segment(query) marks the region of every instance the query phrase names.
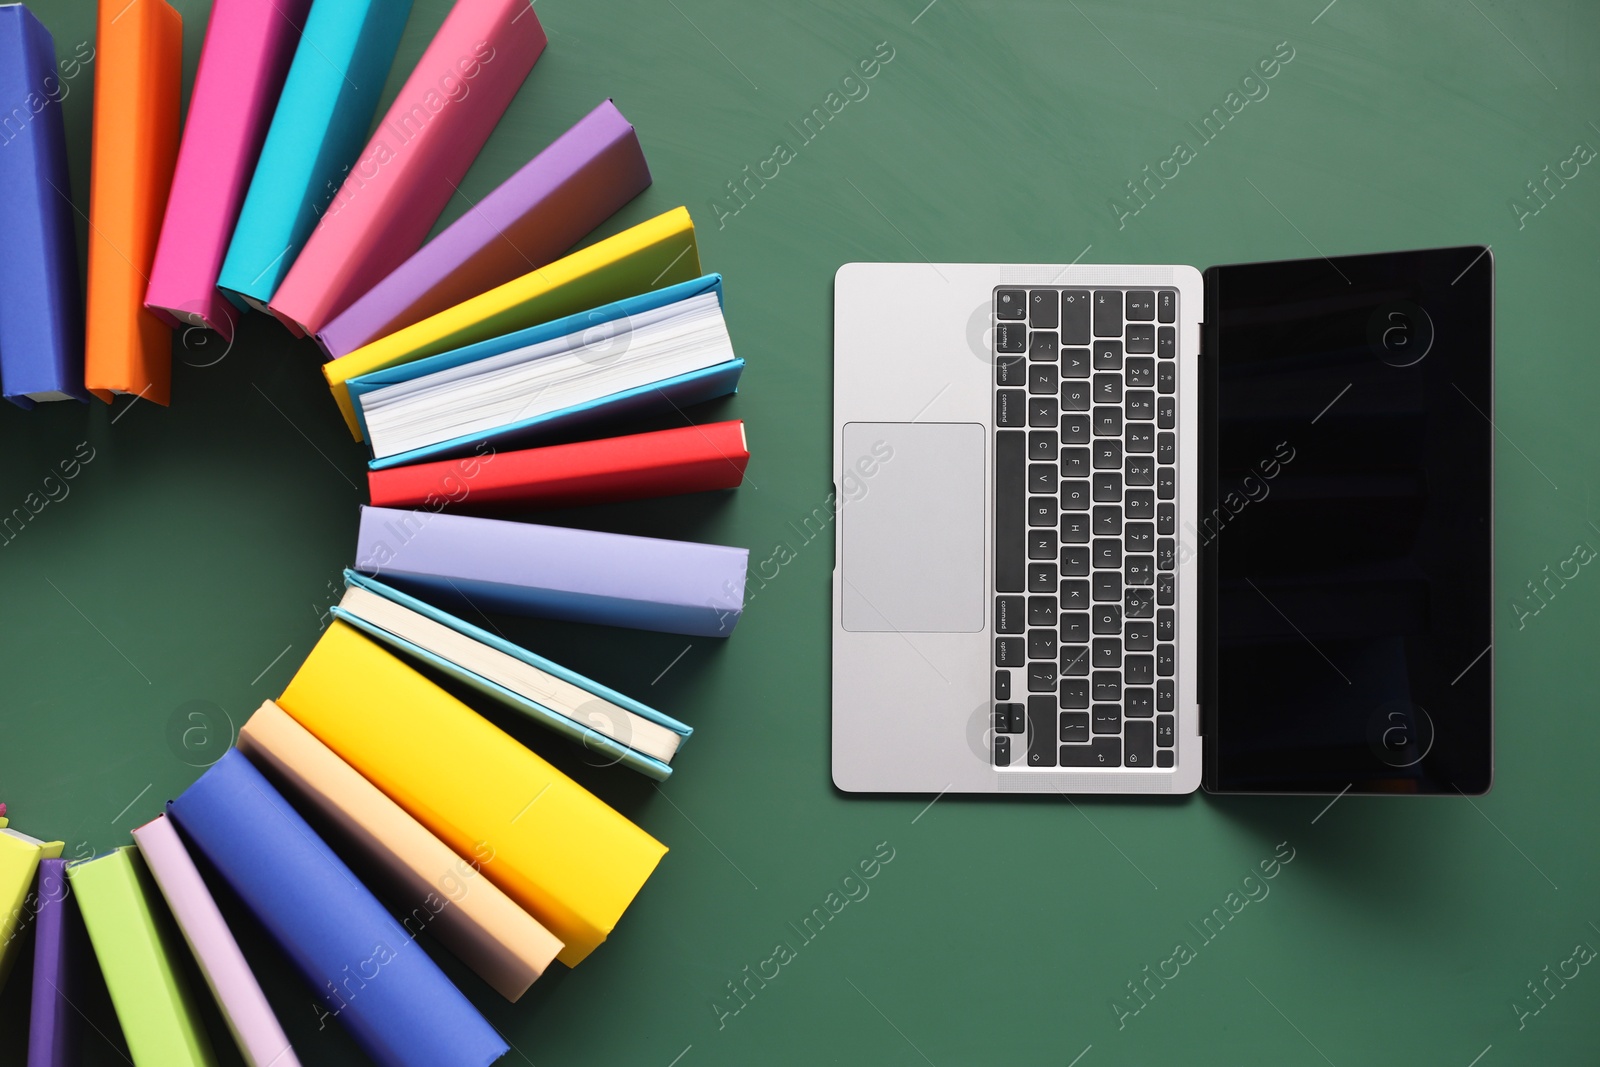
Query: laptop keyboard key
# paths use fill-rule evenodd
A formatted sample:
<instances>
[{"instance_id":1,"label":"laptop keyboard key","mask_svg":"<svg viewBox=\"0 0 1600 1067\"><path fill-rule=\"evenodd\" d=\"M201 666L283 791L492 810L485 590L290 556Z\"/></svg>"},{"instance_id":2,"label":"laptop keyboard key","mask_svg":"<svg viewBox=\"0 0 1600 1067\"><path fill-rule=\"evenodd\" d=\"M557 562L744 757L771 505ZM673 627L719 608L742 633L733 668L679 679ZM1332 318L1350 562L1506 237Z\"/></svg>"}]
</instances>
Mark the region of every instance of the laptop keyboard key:
<instances>
[{"instance_id":1,"label":"laptop keyboard key","mask_svg":"<svg viewBox=\"0 0 1600 1067\"><path fill-rule=\"evenodd\" d=\"M1155 291L1143 290L1131 290L1126 295L1126 317L1130 323L1149 322L1155 318ZM1129 330L1130 334L1134 327L1130 326Z\"/></svg>"},{"instance_id":2,"label":"laptop keyboard key","mask_svg":"<svg viewBox=\"0 0 1600 1067\"><path fill-rule=\"evenodd\" d=\"M1090 715L1083 712L1066 712L1061 715L1059 740L1063 743L1079 743L1091 741L1090 728Z\"/></svg>"},{"instance_id":3,"label":"laptop keyboard key","mask_svg":"<svg viewBox=\"0 0 1600 1067\"><path fill-rule=\"evenodd\" d=\"M1119 290L1095 290L1093 298L1093 319L1094 333L1096 337L1120 337L1123 332L1123 293Z\"/></svg>"},{"instance_id":4,"label":"laptop keyboard key","mask_svg":"<svg viewBox=\"0 0 1600 1067\"><path fill-rule=\"evenodd\" d=\"M1002 322L996 325L994 332L994 340L997 353L1022 353L1027 350L1028 338L1028 331L1025 325L1015 322Z\"/></svg>"},{"instance_id":5,"label":"laptop keyboard key","mask_svg":"<svg viewBox=\"0 0 1600 1067\"><path fill-rule=\"evenodd\" d=\"M1174 401L1172 397L1158 397L1157 402L1157 426L1161 429L1171 429L1175 426Z\"/></svg>"},{"instance_id":6,"label":"laptop keyboard key","mask_svg":"<svg viewBox=\"0 0 1600 1067\"><path fill-rule=\"evenodd\" d=\"M1030 696L1027 702L1028 727L1027 734L1027 765L1031 767L1049 767L1057 765L1058 727L1056 718L1060 713L1056 707L1054 698L1049 696Z\"/></svg>"},{"instance_id":7,"label":"laptop keyboard key","mask_svg":"<svg viewBox=\"0 0 1600 1067\"><path fill-rule=\"evenodd\" d=\"M1022 427L1026 423L1027 414L1025 397L1026 393L1020 389L1002 389L996 393L995 422L997 427Z\"/></svg>"},{"instance_id":8,"label":"laptop keyboard key","mask_svg":"<svg viewBox=\"0 0 1600 1067\"><path fill-rule=\"evenodd\" d=\"M1030 629L1027 634L1026 648L1028 657L1034 660L1055 660L1057 653L1057 638L1055 629Z\"/></svg>"},{"instance_id":9,"label":"laptop keyboard key","mask_svg":"<svg viewBox=\"0 0 1600 1067\"><path fill-rule=\"evenodd\" d=\"M1124 712L1127 718L1150 718L1153 714L1154 690L1148 687L1129 687L1124 690Z\"/></svg>"},{"instance_id":10,"label":"laptop keyboard key","mask_svg":"<svg viewBox=\"0 0 1600 1067\"><path fill-rule=\"evenodd\" d=\"M1094 409L1094 434L1098 436L1106 436L1117 437L1121 436L1123 428L1123 418L1121 406L1099 406Z\"/></svg>"},{"instance_id":11,"label":"laptop keyboard key","mask_svg":"<svg viewBox=\"0 0 1600 1067\"><path fill-rule=\"evenodd\" d=\"M1129 355L1138 354L1151 354L1155 352L1155 327L1147 324L1131 324L1127 327L1126 338L1126 351Z\"/></svg>"},{"instance_id":12,"label":"laptop keyboard key","mask_svg":"<svg viewBox=\"0 0 1600 1067\"><path fill-rule=\"evenodd\" d=\"M1053 562L1035 562L1028 564L1027 573L1028 593L1040 593L1055 592L1058 580L1057 567Z\"/></svg>"},{"instance_id":13,"label":"laptop keyboard key","mask_svg":"<svg viewBox=\"0 0 1600 1067\"><path fill-rule=\"evenodd\" d=\"M1154 766L1154 735L1153 724L1147 721L1130 721L1124 730L1125 754L1125 765L1129 767L1147 768Z\"/></svg>"},{"instance_id":14,"label":"laptop keyboard key","mask_svg":"<svg viewBox=\"0 0 1600 1067\"><path fill-rule=\"evenodd\" d=\"M1091 410L1091 402L1090 388L1085 382L1079 381L1062 383L1060 390L1061 403L1063 412L1087 412Z\"/></svg>"},{"instance_id":15,"label":"laptop keyboard key","mask_svg":"<svg viewBox=\"0 0 1600 1067\"><path fill-rule=\"evenodd\" d=\"M1171 750L1158 750L1157 755L1157 767L1160 769L1171 769L1174 765L1174 752Z\"/></svg>"},{"instance_id":16,"label":"laptop keyboard key","mask_svg":"<svg viewBox=\"0 0 1600 1067\"><path fill-rule=\"evenodd\" d=\"M1022 596L996 596L995 601L995 629L998 634L1022 634L1026 628L1026 602Z\"/></svg>"},{"instance_id":17,"label":"laptop keyboard key","mask_svg":"<svg viewBox=\"0 0 1600 1067\"><path fill-rule=\"evenodd\" d=\"M1090 342L1091 332L1090 293L1086 290L1069 290L1061 291L1061 304L1060 327L1062 339L1064 344L1085 345Z\"/></svg>"},{"instance_id":18,"label":"laptop keyboard key","mask_svg":"<svg viewBox=\"0 0 1600 1067\"><path fill-rule=\"evenodd\" d=\"M1155 387L1155 362L1152 358L1131 356L1126 360L1125 375L1125 383L1128 388L1140 388L1149 389Z\"/></svg>"},{"instance_id":19,"label":"laptop keyboard key","mask_svg":"<svg viewBox=\"0 0 1600 1067\"><path fill-rule=\"evenodd\" d=\"M1084 512L1089 510L1090 504L1090 482L1086 480L1075 480L1062 481L1060 489L1060 507L1063 512Z\"/></svg>"},{"instance_id":20,"label":"laptop keyboard key","mask_svg":"<svg viewBox=\"0 0 1600 1067\"><path fill-rule=\"evenodd\" d=\"M1010 699L1011 695L1010 679L1011 675L1009 670L996 670L994 677L994 699L998 701L1005 701Z\"/></svg>"},{"instance_id":21,"label":"laptop keyboard key","mask_svg":"<svg viewBox=\"0 0 1600 1067\"><path fill-rule=\"evenodd\" d=\"M1055 329L1059 321L1060 305L1056 290L1050 289L1030 290L1029 299L1029 324L1036 329Z\"/></svg>"},{"instance_id":22,"label":"laptop keyboard key","mask_svg":"<svg viewBox=\"0 0 1600 1067\"><path fill-rule=\"evenodd\" d=\"M998 735L993 738L994 753L993 757L994 767L1010 767L1011 760L1010 737L1005 735Z\"/></svg>"},{"instance_id":23,"label":"laptop keyboard key","mask_svg":"<svg viewBox=\"0 0 1600 1067\"><path fill-rule=\"evenodd\" d=\"M1049 430L1030 430L1027 434L1028 459L1036 461L1053 461L1057 459L1059 446L1058 438L1056 432Z\"/></svg>"},{"instance_id":24,"label":"laptop keyboard key","mask_svg":"<svg viewBox=\"0 0 1600 1067\"><path fill-rule=\"evenodd\" d=\"M1060 684L1060 692L1059 703L1063 709L1086 709L1090 708L1089 684L1086 678L1063 678Z\"/></svg>"},{"instance_id":25,"label":"laptop keyboard key","mask_svg":"<svg viewBox=\"0 0 1600 1067\"><path fill-rule=\"evenodd\" d=\"M1160 394L1171 394L1175 392L1175 363L1170 360L1163 360L1158 363L1157 376L1157 389Z\"/></svg>"},{"instance_id":26,"label":"laptop keyboard key","mask_svg":"<svg viewBox=\"0 0 1600 1067\"><path fill-rule=\"evenodd\" d=\"M1060 419L1059 399L1053 395L1043 396L1029 396L1028 401L1028 426L1035 428L1055 427Z\"/></svg>"},{"instance_id":27,"label":"laptop keyboard key","mask_svg":"<svg viewBox=\"0 0 1600 1067\"><path fill-rule=\"evenodd\" d=\"M1144 686L1153 684L1155 680L1153 657L1148 654L1130 654L1127 658L1125 669L1127 684Z\"/></svg>"},{"instance_id":28,"label":"laptop keyboard key","mask_svg":"<svg viewBox=\"0 0 1600 1067\"><path fill-rule=\"evenodd\" d=\"M1175 746L1175 736L1174 732L1175 718L1171 715L1162 715L1156 718L1156 739L1159 747L1168 748Z\"/></svg>"},{"instance_id":29,"label":"laptop keyboard key","mask_svg":"<svg viewBox=\"0 0 1600 1067\"><path fill-rule=\"evenodd\" d=\"M1066 415L1061 418L1061 439L1063 445L1087 445L1090 441L1092 436L1090 430L1090 415L1075 413Z\"/></svg>"},{"instance_id":30,"label":"laptop keyboard key","mask_svg":"<svg viewBox=\"0 0 1600 1067\"><path fill-rule=\"evenodd\" d=\"M1037 362L1046 362L1053 365L1058 360L1059 348L1057 336L1054 332L1036 330L1030 334L1028 356L1030 363Z\"/></svg>"},{"instance_id":31,"label":"laptop keyboard key","mask_svg":"<svg viewBox=\"0 0 1600 1067\"><path fill-rule=\"evenodd\" d=\"M1089 608L1089 582L1082 579L1068 579L1061 582L1060 591L1062 610L1082 611Z\"/></svg>"},{"instance_id":32,"label":"laptop keyboard key","mask_svg":"<svg viewBox=\"0 0 1600 1067\"><path fill-rule=\"evenodd\" d=\"M1060 657L1061 677L1068 678L1088 679L1089 675L1089 649L1087 645L1081 646L1063 645Z\"/></svg>"},{"instance_id":33,"label":"laptop keyboard key","mask_svg":"<svg viewBox=\"0 0 1600 1067\"><path fill-rule=\"evenodd\" d=\"M1055 496L1036 496L1029 498L1028 513L1028 524L1032 527L1055 527L1058 519L1057 502Z\"/></svg>"},{"instance_id":34,"label":"laptop keyboard key","mask_svg":"<svg viewBox=\"0 0 1600 1067\"><path fill-rule=\"evenodd\" d=\"M1157 293L1158 321L1162 323L1171 323L1175 321L1175 292L1171 290L1162 290Z\"/></svg>"},{"instance_id":35,"label":"laptop keyboard key","mask_svg":"<svg viewBox=\"0 0 1600 1067\"><path fill-rule=\"evenodd\" d=\"M1096 602L1119 602L1122 597L1122 575L1117 571L1096 571L1093 577L1093 597Z\"/></svg>"},{"instance_id":36,"label":"laptop keyboard key","mask_svg":"<svg viewBox=\"0 0 1600 1067\"><path fill-rule=\"evenodd\" d=\"M1123 347L1120 341L1103 340L1095 342L1093 346L1093 363L1095 371L1121 371L1123 364Z\"/></svg>"},{"instance_id":37,"label":"laptop keyboard key","mask_svg":"<svg viewBox=\"0 0 1600 1067\"><path fill-rule=\"evenodd\" d=\"M995 314L997 319L1014 321L1025 319L1027 312L1026 302L1027 296L1025 290L1015 289L1002 289L997 292L995 302Z\"/></svg>"},{"instance_id":38,"label":"laptop keyboard key","mask_svg":"<svg viewBox=\"0 0 1600 1067\"><path fill-rule=\"evenodd\" d=\"M1035 560L1046 560L1055 558L1058 550L1058 536L1055 530L1029 529L1027 537L1028 541L1028 558ZM1003 590L1005 591L1021 591L1020 590Z\"/></svg>"},{"instance_id":39,"label":"laptop keyboard key","mask_svg":"<svg viewBox=\"0 0 1600 1067\"><path fill-rule=\"evenodd\" d=\"M1099 603L1094 605L1091 611L1092 629L1094 634L1121 634L1123 625L1123 614L1120 605L1115 604Z\"/></svg>"},{"instance_id":40,"label":"laptop keyboard key","mask_svg":"<svg viewBox=\"0 0 1600 1067\"><path fill-rule=\"evenodd\" d=\"M1123 454L1121 441L1113 438L1099 439L1093 445L1093 465L1095 469L1117 470L1122 467Z\"/></svg>"},{"instance_id":41,"label":"laptop keyboard key","mask_svg":"<svg viewBox=\"0 0 1600 1067\"><path fill-rule=\"evenodd\" d=\"M1062 350L1060 360L1062 379L1087 379L1090 375L1090 350L1086 348L1068 348Z\"/></svg>"},{"instance_id":42,"label":"laptop keyboard key","mask_svg":"<svg viewBox=\"0 0 1600 1067\"><path fill-rule=\"evenodd\" d=\"M1086 546L1066 546L1060 552L1061 574L1065 577L1087 577L1090 571L1090 549Z\"/></svg>"},{"instance_id":43,"label":"laptop keyboard key","mask_svg":"<svg viewBox=\"0 0 1600 1067\"><path fill-rule=\"evenodd\" d=\"M1175 645L1163 643L1158 645L1156 656L1156 667L1158 675L1164 678L1169 678L1175 673Z\"/></svg>"},{"instance_id":44,"label":"laptop keyboard key","mask_svg":"<svg viewBox=\"0 0 1600 1067\"><path fill-rule=\"evenodd\" d=\"M1072 644L1080 644L1088 642L1090 638L1090 617L1088 612L1062 612L1060 616L1059 632L1063 643Z\"/></svg>"},{"instance_id":45,"label":"laptop keyboard key","mask_svg":"<svg viewBox=\"0 0 1600 1067\"><path fill-rule=\"evenodd\" d=\"M1024 385L1024 377L1028 364L1022 356L997 356L996 361L996 385L1003 387Z\"/></svg>"},{"instance_id":46,"label":"laptop keyboard key","mask_svg":"<svg viewBox=\"0 0 1600 1067\"><path fill-rule=\"evenodd\" d=\"M1027 598L1027 625L1038 627L1054 627L1056 623L1057 605L1054 596L1046 596L1032 595Z\"/></svg>"},{"instance_id":47,"label":"laptop keyboard key","mask_svg":"<svg viewBox=\"0 0 1600 1067\"><path fill-rule=\"evenodd\" d=\"M1060 526L1060 536L1063 544L1087 544L1089 540L1088 518L1081 514L1063 514Z\"/></svg>"},{"instance_id":48,"label":"laptop keyboard key","mask_svg":"<svg viewBox=\"0 0 1600 1067\"><path fill-rule=\"evenodd\" d=\"M1157 712L1173 712L1175 708L1175 701L1174 682L1169 679L1160 679L1157 683L1156 691L1157 695Z\"/></svg>"},{"instance_id":49,"label":"laptop keyboard key","mask_svg":"<svg viewBox=\"0 0 1600 1067\"><path fill-rule=\"evenodd\" d=\"M1045 662L1031 662L1028 667L1027 674L1027 685L1029 693L1056 693L1057 671L1056 664L1052 661Z\"/></svg>"},{"instance_id":50,"label":"laptop keyboard key","mask_svg":"<svg viewBox=\"0 0 1600 1067\"><path fill-rule=\"evenodd\" d=\"M1092 732L1097 735L1112 735L1120 733L1122 728L1122 719L1120 705L1113 703L1095 703L1092 708Z\"/></svg>"},{"instance_id":51,"label":"laptop keyboard key","mask_svg":"<svg viewBox=\"0 0 1600 1067\"><path fill-rule=\"evenodd\" d=\"M995 642L995 667L1022 667L1027 660L1025 644L1021 637L996 637Z\"/></svg>"},{"instance_id":52,"label":"laptop keyboard key","mask_svg":"<svg viewBox=\"0 0 1600 1067\"><path fill-rule=\"evenodd\" d=\"M1031 363L1028 372L1028 390L1030 394L1055 396L1059 390L1059 370L1054 363Z\"/></svg>"},{"instance_id":53,"label":"laptop keyboard key","mask_svg":"<svg viewBox=\"0 0 1600 1067\"><path fill-rule=\"evenodd\" d=\"M1063 479L1076 478L1088 478L1091 472L1090 457L1090 449L1081 446L1062 448L1060 453L1061 467L1060 475Z\"/></svg>"},{"instance_id":54,"label":"laptop keyboard key","mask_svg":"<svg viewBox=\"0 0 1600 1067\"><path fill-rule=\"evenodd\" d=\"M1063 745L1060 750L1060 766L1065 767L1121 767L1121 743L1119 738L1111 737L1101 737L1096 739L1089 745Z\"/></svg>"}]
</instances>

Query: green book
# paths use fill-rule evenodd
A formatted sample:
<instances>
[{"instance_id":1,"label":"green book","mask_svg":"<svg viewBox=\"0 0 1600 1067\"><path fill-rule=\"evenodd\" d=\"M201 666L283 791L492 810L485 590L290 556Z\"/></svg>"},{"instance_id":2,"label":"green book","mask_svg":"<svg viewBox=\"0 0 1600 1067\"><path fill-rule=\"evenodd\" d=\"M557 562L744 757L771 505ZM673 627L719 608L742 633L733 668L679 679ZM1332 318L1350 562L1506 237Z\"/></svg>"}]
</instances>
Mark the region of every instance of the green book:
<instances>
[{"instance_id":1,"label":"green book","mask_svg":"<svg viewBox=\"0 0 1600 1067\"><path fill-rule=\"evenodd\" d=\"M192 992L177 965L186 949L175 929L143 860L134 847L126 846L94 859L70 864L67 871L135 1067L215 1067L216 1060Z\"/></svg>"}]
</instances>

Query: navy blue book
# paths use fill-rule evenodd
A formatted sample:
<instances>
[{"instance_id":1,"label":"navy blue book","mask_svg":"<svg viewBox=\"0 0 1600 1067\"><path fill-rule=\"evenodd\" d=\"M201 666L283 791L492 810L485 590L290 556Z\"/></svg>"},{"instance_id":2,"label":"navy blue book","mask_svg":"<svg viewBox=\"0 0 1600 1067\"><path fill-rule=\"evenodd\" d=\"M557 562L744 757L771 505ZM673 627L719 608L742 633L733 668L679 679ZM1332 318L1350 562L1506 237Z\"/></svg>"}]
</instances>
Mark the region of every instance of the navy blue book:
<instances>
[{"instance_id":1,"label":"navy blue book","mask_svg":"<svg viewBox=\"0 0 1600 1067\"><path fill-rule=\"evenodd\" d=\"M62 108L67 86L57 71L54 43L50 33L24 5L0 5L0 100L5 108L0 129L0 234L4 234L4 253L0 255L0 389L7 400L29 409L38 401L88 399L83 387L84 318Z\"/></svg>"},{"instance_id":2,"label":"navy blue book","mask_svg":"<svg viewBox=\"0 0 1600 1067\"><path fill-rule=\"evenodd\" d=\"M276 941L320 999L327 1013L346 1026L363 1051L382 1067L485 1067L505 1054L509 1047L424 951L247 758L232 749L167 808L170 816Z\"/></svg>"}]
</instances>

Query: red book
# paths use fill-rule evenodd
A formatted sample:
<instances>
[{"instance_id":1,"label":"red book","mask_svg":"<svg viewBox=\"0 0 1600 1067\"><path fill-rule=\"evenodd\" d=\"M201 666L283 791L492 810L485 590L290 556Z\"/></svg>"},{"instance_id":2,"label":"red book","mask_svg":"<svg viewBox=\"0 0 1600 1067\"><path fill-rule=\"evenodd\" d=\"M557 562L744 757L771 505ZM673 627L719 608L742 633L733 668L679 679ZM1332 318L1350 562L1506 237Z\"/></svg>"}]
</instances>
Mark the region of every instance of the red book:
<instances>
[{"instance_id":1,"label":"red book","mask_svg":"<svg viewBox=\"0 0 1600 1067\"><path fill-rule=\"evenodd\" d=\"M421 507L467 511L501 509L509 506L562 507L735 488L741 483L749 456L742 420L718 423L494 454L490 453L368 472L372 505L384 507Z\"/></svg>"}]
</instances>

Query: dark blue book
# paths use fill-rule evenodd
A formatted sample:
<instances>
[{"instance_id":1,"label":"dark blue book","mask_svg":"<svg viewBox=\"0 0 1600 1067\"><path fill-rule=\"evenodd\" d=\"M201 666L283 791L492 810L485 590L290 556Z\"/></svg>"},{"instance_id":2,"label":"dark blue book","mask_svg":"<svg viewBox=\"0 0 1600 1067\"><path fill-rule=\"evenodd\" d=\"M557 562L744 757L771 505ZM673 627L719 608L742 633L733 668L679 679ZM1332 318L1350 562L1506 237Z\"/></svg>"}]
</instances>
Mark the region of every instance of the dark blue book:
<instances>
[{"instance_id":1,"label":"dark blue book","mask_svg":"<svg viewBox=\"0 0 1600 1067\"><path fill-rule=\"evenodd\" d=\"M423 950L244 755L232 749L168 807L170 816L276 941L320 999L327 1013L345 1026L365 1052L383 1067L485 1067L509 1051L504 1041Z\"/></svg>"},{"instance_id":2,"label":"dark blue book","mask_svg":"<svg viewBox=\"0 0 1600 1067\"><path fill-rule=\"evenodd\" d=\"M4 234L4 252L0 256L0 391L12 402L30 409L36 401L88 399L83 387L84 315L61 103L68 90L57 69L54 42L49 32L24 5L0 5L0 189L0 234Z\"/></svg>"}]
</instances>

